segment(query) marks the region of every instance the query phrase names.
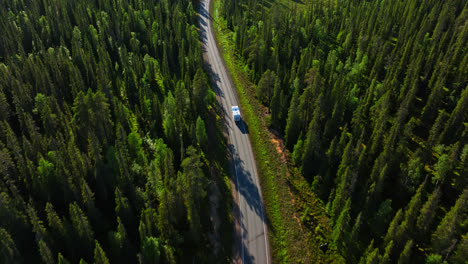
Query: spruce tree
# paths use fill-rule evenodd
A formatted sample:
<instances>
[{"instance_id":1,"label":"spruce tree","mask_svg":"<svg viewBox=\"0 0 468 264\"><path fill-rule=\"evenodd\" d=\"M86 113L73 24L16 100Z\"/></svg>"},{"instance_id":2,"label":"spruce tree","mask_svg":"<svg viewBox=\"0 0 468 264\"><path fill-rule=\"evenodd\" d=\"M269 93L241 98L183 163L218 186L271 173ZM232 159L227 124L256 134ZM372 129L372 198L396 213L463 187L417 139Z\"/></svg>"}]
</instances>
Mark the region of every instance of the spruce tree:
<instances>
[{"instance_id":1,"label":"spruce tree","mask_svg":"<svg viewBox=\"0 0 468 264\"><path fill-rule=\"evenodd\" d=\"M288 113L287 123L286 124L285 133L286 145L288 149L292 149L293 147L296 143L298 139L300 133L301 123L300 125L299 104L299 92L297 87L294 91L290 106Z\"/></svg>"},{"instance_id":2,"label":"spruce tree","mask_svg":"<svg viewBox=\"0 0 468 264\"><path fill-rule=\"evenodd\" d=\"M200 116L197 118L196 127L196 136L198 143L202 149L207 150L208 142L208 137L206 131L205 124L203 120Z\"/></svg>"},{"instance_id":3,"label":"spruce tree","mask_svg":"<svg viewBox=\"0 0 468 264\"><path fill-rule=\"evenodd\" d=\"M445 254L451 253L449 252L453 250L453 247L456 242L456 237L461 227L461 224L465 221L467 214L467 206L466 206L468 198L468 189L465 189L458 199L453 207L447 212L445 216L441 221L434 233L432 235L431 244L436 253Z\"/></svg>"},{"instance_id":4,"label":"spruce tree","mask_svg":"<svg viewBox=\"0 0 468 264\"><path fill-rule=\"evenodd\" d=\"M438 208L439 201L441 196L441 192L440 188L436 188L431 194L428 198L426 202L425 202L420 211L416 224L416 229L420 232L425 233L429 230L436 215L436 211Z\"/></svg>"},{"instance_id":5,"label":"spruce tree","mask_svg":"<svg viewBox=\"0 0 468 264\"><path fill-rule=\"evenodd\" d=\"M453 254L449 257L450 263L463 263L467 261L468 257L468 233L464 233L466 234L462 235L458 242Z\"/></svg>"},{"instance_id":6,"label":"spruce tree","mask_svg":"<svg viewBox=\"0 0 468 264\"><path fill-rule=\"evenodd\" d=\"M108 264L110 263L104 251L97 240L95 240L94 258L94 263L97 264Z\"/></svg>"},{"instance_id":7,"label":"spruce tree","mask_svg":"<svg viewBox=\"0 0 468 264\"><path fill-rule=\"evenodd\" d=\"M333 229L332 236L332 238L334 242L337 246L343 250L343 248L348 242L349 237L347 235L349 231L350 213L351 200L352 199L348 198L345 205L338 218Z\"/></svg>"},{"instance_id":8,"label":"spruce tree","mask_svg":"<svg viewBox=\"0 0 468 264\"><path fill-rule=\"evenodd\" d=\"M20 263L21 261L21 256L18 250L14 241L9 233L5 229L0 227L0 262L5 263Z\"/></svg>"},{"instance_id":9,"label":"spruce tree","mask_svg":"<svg viewBox=\"0 0 468 264\"><path fill-rule=\"evenodd\" d=\"M411 260L412 250L414 243L411 239L407 241L403 250L400 255L398 260L398 264L404 264L411 263Z\"/></svg>"},{"instance_id":10,"label":"spruce tree","mask_svg":"<svg viewBox=\"0 0 468 264\"><path fill-rule=\"evenodd\" d=\"M41 256L44 263L49 264L54 264L55 262L55 258L54 258L52 253L47 244L44 240L42 240L42 239L38 241L38 244L39 252Z\"/></svg>"}]
</instances>

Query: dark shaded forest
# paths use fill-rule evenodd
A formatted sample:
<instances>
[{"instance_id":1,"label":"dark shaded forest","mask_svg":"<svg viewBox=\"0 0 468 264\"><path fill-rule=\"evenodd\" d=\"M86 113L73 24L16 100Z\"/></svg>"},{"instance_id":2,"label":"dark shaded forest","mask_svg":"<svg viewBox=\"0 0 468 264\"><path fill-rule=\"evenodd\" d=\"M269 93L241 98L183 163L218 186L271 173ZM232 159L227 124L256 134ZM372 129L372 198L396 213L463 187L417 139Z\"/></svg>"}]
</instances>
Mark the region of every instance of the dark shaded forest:
<instances>
[{"instance_id":1,"label":"dark shaded forest","mask_svg":"<svg viewBox=\"0 0 468 264\"><path fill-rule=\"evenodd\" d=\"M210 196L213 181L223 181L216 172L217 162L211 150L222 144L219 129L206 121L216 119L215 99L204 70L198 31L197 3L187 0L114 1L58 0L29 1L0 0L0 136L0 263L102 263L192 263L221 262L214 257L229 256L230 252L215 253L209 235L214 231L210 219Z\"/></svg>"},{"instance_id":2,"label":"dark shaded forest","mask_svg":"<svg viewBox=\"0 0 468 264\"><path fill-rule=\"evenodd\" d=\"M237 53L245 65L244 70L255 85L256 97L270 110L269 125L282 134L293 161L310 184L310 191L319 195L324 202L333 227L331 240L348 263L466 263L468 256L468 45L468 4L465 0L443 1L398 0L364 1L351 0L311 1L289 8L281 1L242 0L238 1L223 0L221 14L227 21ZM317 223L304 223L313 229Z\"/></svg>"}]
</instances>

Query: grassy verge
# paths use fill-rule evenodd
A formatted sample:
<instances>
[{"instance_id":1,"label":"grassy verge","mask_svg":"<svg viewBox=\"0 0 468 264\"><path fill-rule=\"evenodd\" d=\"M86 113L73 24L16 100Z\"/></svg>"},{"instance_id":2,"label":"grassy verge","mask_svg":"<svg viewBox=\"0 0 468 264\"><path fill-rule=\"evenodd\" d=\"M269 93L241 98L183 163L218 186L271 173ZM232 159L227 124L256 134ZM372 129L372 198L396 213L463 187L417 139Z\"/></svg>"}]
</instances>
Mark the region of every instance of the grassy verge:
<instances>
[{"instance_id":1,"label":"grassy verge","mask_svg":"<svg viewBox=\"0 0 468 264\"><path fill-rule=\"evenodd\" d=\"M331 230L328 218L324 212L323 204L311 192L308 184L300 174L289 164L282 159L281 150L279 152L265 121L262 117L264 108L253 95L253 84L248 80L247 75L244 71L245 66L234 52L232 37L233 33L226 29L225 22L218 14L220 0L214 0L213 6L214 28L220 50L237 90L241 105L244 120L249 128L249 135L257 164L262 190L269 230L269 239L274 263L328 263L343 262L333 246L326 252L320 251L319 246L322 242L329 242Z\"/></svg>"}]
</instances>

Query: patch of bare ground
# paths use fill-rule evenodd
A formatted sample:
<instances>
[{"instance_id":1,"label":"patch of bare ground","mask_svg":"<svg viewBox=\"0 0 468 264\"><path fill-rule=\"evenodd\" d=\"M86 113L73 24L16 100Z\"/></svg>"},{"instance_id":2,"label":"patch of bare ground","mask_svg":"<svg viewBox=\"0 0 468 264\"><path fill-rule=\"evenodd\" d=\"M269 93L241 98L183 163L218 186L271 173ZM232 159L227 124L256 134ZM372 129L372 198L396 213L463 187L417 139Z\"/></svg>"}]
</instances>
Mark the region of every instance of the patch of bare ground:
<instances>
[{"instance_id":1,"label":"patch of bare ground","mask_svg":"<svg viewBox=\"0 0 468 264\"><path fill-rule=\"evenodd\" d=\"M324 212L324 207L321 201L310 190L309 185L294 165L292 165L291 155L285 147L281 134L277 131L268 127L267 121L270 116L269 109L259 103L255 96L255 86L242 75L238 75L244 84L248 83L246 91L248 95L249 101L257 110L256 112L261 116L260 120L262 128L267 133L271 149L276 151L277 157L281 165L276 169L277 175L275 182L278 197L282 197L284 200L279 201L281 214L285 222L287 234L294 243L287 246L289 255L293 256L293 260L298 263L330 263L341 262L341 260L333 260L319 252L319 246L323 241L327 241L331 233L331 229L329 219ZM287 207L285 203L289 203Z\"/></svg>"}]
</instances>

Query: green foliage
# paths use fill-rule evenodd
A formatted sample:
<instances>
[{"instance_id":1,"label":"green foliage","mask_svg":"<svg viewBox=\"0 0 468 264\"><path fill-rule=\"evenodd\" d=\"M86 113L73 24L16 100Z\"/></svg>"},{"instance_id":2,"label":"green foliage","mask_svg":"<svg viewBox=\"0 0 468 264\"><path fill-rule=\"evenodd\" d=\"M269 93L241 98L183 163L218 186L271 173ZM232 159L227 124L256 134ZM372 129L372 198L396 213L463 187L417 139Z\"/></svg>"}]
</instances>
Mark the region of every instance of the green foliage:
<instances>
[{"instance_id":1,"label":"green foliage","mask_svg":"<svg viewBox=\"0 0 468 264\"><path fill-rule=\"evenodd\" d=\"M387 227L391 217L393 210L391 205L392 201L388 199L386 200L380 204L379 208L372 219L370 220L370 224L369 224L374 234L378 236L384 233Z\"/></svg>"},{"instance_id":2,"label":"green foliage","mask_svg":"<svg viewBox=\"0 0 468 264\"><path fill-rule=\"evenodd\" d=\"M285 134L286 144L288 148L292 148L296 143L299 137L301 124L300 123L299 108L298 110L299 102L299 93L298 88L296 88L291 101L291 105L289 109L286 128L285 129Z\"/></svg>"},{"instance_id":3,"label":"green foliage","mask_svg":"<svg viewBox=\"0 0 468 264\"><path fill-rule=\"evenodd\" d=\"M299 165L301 164L303 152L303 140L298 140L294 147L294 152L293 150L292 156L294 164Z\"/></svg>"},{"instance_id":4,"label":"green foliage","mask_svg":"<svg viewBox=\"0 0 468 264\"><path fill-rule=\"evenodd\" d=\"M58 253L58 259L57 263L60 264L69 264L69 261L65 259L61 253Z\"/></svg>"},{"instance_id":5,"label":"green foliage","mask_svg":"<svg viewBox=\"0 0 468 264\"><path fill-rule=\"evenodd\" d=\"M426 260L426 264L438 264L443 263L442 261L443 259L441 255L433 254L431 254L427 256Z\"/></svg>"},{"instance_id":6,"label":"green foliage","mask_svg":"<svg viewBox=\"0 0 468 264\"><path fill-rule=\"evenodd\" d=\"M206 151L208 144L208 137L206 131L205 124L202 118L200 117L197 118L196 127L196 136L198 143L202 149L205 149Z\"/></svg>"},{"instance_id":7,"label":"green foliage","mask_svg":"<svg viewBox=\"0 0 468 264\"><path fill-rule=\"evenodd\" d=\"M346 244L348 239L346 236L347 235L349 231L350 213L350 207L351 203L350 199L348 199L335 224L332 234L332 238L335 243L340 248L341 248Z\"/></svg>"},{"instance_id":8,"label":"green foliage","mask_svg":"<svg viewBox=\"0 0 468 264\"><path fill-rule=\"evenodd\" d=\"M350 223L354 223L359 214L363 220L355 241L346 242L344 256L351 264L360 259L364 262L396 262L401 255L403 263L421 261L420 251L409 253L415 245L449 259L454 253L456 242L466 230L464 221L457 220L457 229L443 214L450 214L451 218L460 219L457 214L447 212L466 188L466 149L468 96L466 78L467 69L465 44L468 29L465 25L467 10L465 1L440 2L436 3L412 0L396 1L336 1L332 3L306 1L304 10L292 3L281 8L275 3L239 0L234 4L229 1L221 1L220 15L224 17L227 27L233 31L235 47L232 57L237 57L252 83L259 83L253 91L265 106L271 107L271 127L284 132L285 146L292 152L291 159L308 181L309 193L316 191L324 200L335 225L347 200L351 198ZM277 74L271 100L264 100L267 74ZM445 232L438 231L437 222L444 220ZM374 247L365 254L364 249L374 239ZM403 255L407 241L412 241ZM393 240L393 248L388 248Z\"/></svg>"},{"instance_id":9,"label":"green foliage","mask_svg":"<svg viewBox=\"0 0 468 264\"><path fill-rule=\"evenodd\" d=\"M218 145L220 129L214 125L214 135L202 134L196 138L197 116L206 120L216 120L216 99L204 68L198 26L197 4L189 0L161 1L50 1L21 2L7 0L2 2L0 10L0 32L5 33L0 42L0 166L0 236L0 263L24 263L81 263L134 263L145 236L162 237L161 248L167 248L161 261L167 263L185 263L206 248L184 241L198 241L200 245L210 245L209 232L232 232L218 229L213 231L209 216L209 205L205 200L210 189L204 188L203 198L199 203L207 207L191 206L190 215L201 215L197 232L191 232L189 218L177 177L187 147L199 141L207 158L198 159L197 181L206 182L205 167L222 170L220 163L224 156L212 157L212 150L207 148L207 138L213 136L212 145ZM215 173L212 180L220 182L221 173ZM231 254L226 251L215 257L220 259ZM186 183L186 189L191 189L191 181Z\"/></svg>"},{"instance_id":10,"label":"green foliage","mask_svg":"<svg viewBox=\"0 0 468 264\"><path fill-rule=\"evenodd\" d=\"M258 99L262 102L267 105L269 105L274 93L275 81L277 77L274 71L266 70L268 71L264 72L256 88L256 94Z\"/></svg>"},{"instance_id":11,"label":"green foliage","mask_svg":"<svg viewBox=\"0 0 468 264\"><path fill-rule=\"evenodd\" d=\"M412 249L414 245L414 244L413 240L408 240L406 243L404 248L400 255L398 260L398 264L404 264L408 263L409 264L411 259Z\"/></svg>"},{"instance_id":12,"label":"green foliage","mask_svg":"<svg viewBox=\"0 0 468 264\"><path fill-rule=\"evenodd\" d=\"M200 157L196 152L195 148L190 145L187 149L187 157L182 162L181 167L184 171L178 175L181 185L179 184L180 192L183 196L185 206L187 210L187 219L190 224L191 235L195 245L199 245L199 240L201 236L201 218L202 206L207 194L208 183L202 170L202 164L200 160Z\"/></svg>"},{"instance_id":13,"label":"green foliage","mask_svg":"<svg viewBox=\"0 0 468 264\"><path fill-rule=\"evenodd\" d=\"M468 201L468 189L465 189L462 194L457 200L454 206L447 212L445 216L441 221L434 233L432 235L432 246L435 251L436 252L441 254L450 252L453 248L457 235L461 230L466 221L468 212L466 205Z\"/></svg>"},{"instance_id":14,"label":"green foliage","mask_svg":"<svg viewBox=\"0 0 468 264\"><path fill-rule=\"evenodd\" d=\"M217 40L225 47L221 51L238 91L239 98L244 110L245 121L251 130L258 133L249 133L259 172L259 177L262 184L262 190L266 213L270 220L271 230L275 230L269 238L273 258L281 262L293 262L344 263L343 259L339 255L335 247L330 248L326 253L319 250L310 250L310 248L318 248L321 241L328 239L331 232L328 217L324 215L323 204L312 194L308 193L308 184L298 171L284 163L276 149L276 144L272 143L267 125L269 123L261 119L264 113L260 104L255 97L255 91L247 88L255 86L247 80L248 66L235 54L233 48L236 38L230 39L233 33L225 29L226 22L219 16L215 16L215 22L214 26L217 33ZM299 212L293 207L290 199L284 199L279 197L289 197L292 185L303 195L293 196L299 198L298 202L301 208ZM304 217L305 225L299 226L296 218L290 217L295 214L303 214L307 207L311 209L309 215ZM220 10L220 2L214 1L215 10ZM282 109L283 116L287 116L287 109ZM285 176L287 172L291 173L287 180ZM318 239L311 239L317 233ZM288 99L282 97L286 105ZM241 34L237 34L238 40ZM298 82L296 87L300 87ZM319 174L316 178L320 178Z\"/></svg>"},{"instance_id":15,"label":"green foliage","mask_svg":"<svg viewBox=\"0 0 468 264\"><path fill-rule=\"evenodd\" d=\"M55 179L54 180L55 165L50 162L42 158L39 161L39 165L37 169L38 173L38 179L41 185L45 192L51 192Z\"/></svg>"},{"instance_id":16,"label":"green foliage","mask_svg":"<svg viewBox=\"0 0 468 264\"><path fill-rule=\"evenodd\" d=\"M10 234L4 228L0 228L0 250L1 254L0 255L0 259L2 263L19 263L21 258L20 257L18 250L16 247L15 243Z\"/></svg>"},{"instance_id":17,"label":"green foliage","mask_svg":"<svg viewBox=\"0 0 468 264\"><path fill-rule=\"evenodd\" d=\"M193 103L198 113L203 113L204 109L208 105L206 101L210 101L205 99L208 95L209 87L207 77L205 73L200 69L198 69L194 77L193 84Z\"/></svg>"},{"instance_id":18,"label":"green foliage","mask_svg":"<svg viewBox=\"0 0 468 264\"><path fill-rule=\"evenodd\" d=\"M143 240L142 247L142 255L143 261L142 263L154 264L158 264L161 260L160 243L159 239L152 237L147 237Z\"/></svg>"},{"instance_id":19,"label":"green foliage","mask_svg":"<svg viewBox=\"0 0 468 264\"><path fill-rule=\"evenodd\" d=\"M38 244L39 246L39 251L41 256L44 263L51 264L55 263L54 257L53 257L52 253L47 245L44 241L45 240L39 240Z\"/></svg>"},{"instance_id":20,"label":"green foliage","mask_svg":"<svg viewBox=\"0 0 468 264\"><path fill-rule=\"evenodd\" d=\"M433 193L429 196L426 202L422 207L420 211L420 213L417 219L416 227L418 231L422 232L426 232L429 230L436 215L436 211L438 206L441 193L440 189L435 189Z\"/></svg>"},{"instance_id":21,"label":"green foliage","mask_svg":"<svg viewBox=\"0 0 468 264\"><path fill-rule=\"evenodd\" d=\"M420 182L423 172L423 165L420 158L414 158L409 161L408 166L408 175L409 177L407 185L411 191L413 191L415 186Z\"/></svg>"},{"instance_id":22,"label":"green foliage","mask_svg":"<svg viewBox=\"0 0 468 264\"><path fill-rule=\"evenodd\" d=\"M468 233L465 233L460 239L455 249L455 250L454 254L450 257L450 263L463 263L467 261L468 257Z\"/></svg>"},{"instance_id":23,"label":"green foliage","mask_svg":"<svg viewBox=\"0 0 468 264\"><path fill-rule=\"evenodd\" d=\"M76 203L74 203L69 205L69 212L71 220L72 225L74 230L74 234L76 234L79 243L76 246L80 253L84 256L89 256L91 253L93 242L94 236L94 232L89 222L87 217Z\"/></svg>"},{"instance_id":24,"label":"green foliage","mask_svg":"<svg viewBox=\"0 0 468 264\"><path fill-rule=\"evenodd\" d=\"M443 154L438 160L434 167L435 172L433 177L432 180L434 183L439 184L440 181L443 185L443 183L446 179L447 174L452 170L452 163L449 156L447 154Z\"/></svg>"},{"instance_id":25,"label":"green foliage","mask_svg":"<svg viewBox=\"0 0 468 264\"><path fill-rule=\"evenodd\" d=\"M98 241L96 239L95 241L94 258L94 263L97 264L109 264L109 261L104 251L101 247Z\"/></svg>"}]
</instances>

